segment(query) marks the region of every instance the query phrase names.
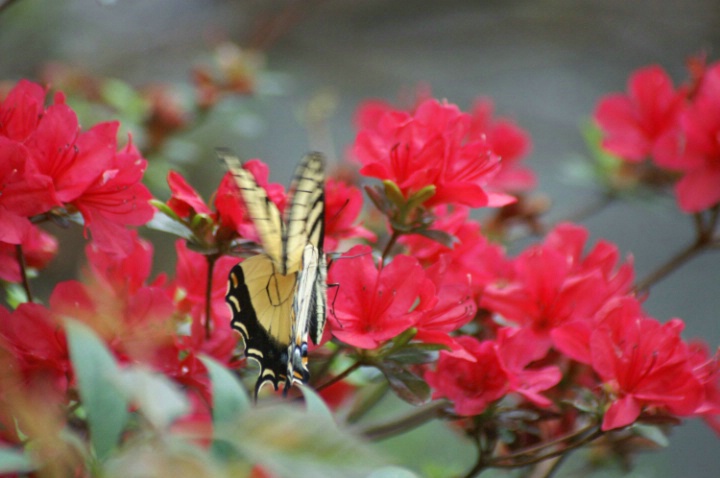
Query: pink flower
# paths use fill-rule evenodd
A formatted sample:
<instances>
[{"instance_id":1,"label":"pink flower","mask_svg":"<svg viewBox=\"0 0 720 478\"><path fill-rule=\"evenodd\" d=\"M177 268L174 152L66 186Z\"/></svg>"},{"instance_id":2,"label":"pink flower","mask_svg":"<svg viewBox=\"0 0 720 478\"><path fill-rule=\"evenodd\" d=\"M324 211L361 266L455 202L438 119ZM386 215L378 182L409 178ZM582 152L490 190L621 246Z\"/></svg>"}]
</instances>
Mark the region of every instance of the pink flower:
<instances>
[{"instance_id":1,"label":"pink flower","mask_svg":"<svg viewBox=\"0 0 720 478\"><path fill-rule=\"evenodd\" d=\"M435 195L424 204L429 207L446 203L458 203L475 207L503 205L513 201L510 197L486 192L486 185L500 169L500 159L484 136L468 138L471 118L454 105L426 99L413 113L393 110L362 119L361 124L370 125L359 132L353 148L354 155L362 163L361 174L385 180L390 180L397 184L406 198L427 186L433 185L436 189Z\"/></svg>"},{"instance_id":2,"label":"pink flower","mask_svg":"<svg viewBox=\"0 0 720 478\"><path fill-rule=\"evenodd\" d=\"M503 249L498 245L490 243L481 232L479 223L469 218L469 207L457 206L451 209L446 206L438 206L433 211L437 219L433 222L432 229L441 231L453 236L456 240L451 247L418 234L404 236L398 241L409 249L409 254L419 259L423 265L428 266L437 263L445 256L449 262L444 273L447 282L458 283L469 283L474 297L479 297L486 285L499 280L504 281L511 273L513 265L505 256Z\"/></svg>"},{"instance_id":3,"label":"pink flower","mask_svg":"<svg viewBox=\"0 0 720 478\"><path fill-rule=\"evenodd\" d=\"M35 129L43 113L46 91L39 85L26 80L20 80L0 104L0 137L5 137L13 141L23 143Z\"/></svg>"},{"instance_id":4,"label":"pink flower","mask_svg":"<svg viewBox=\"0 0 720 478\"><path fill-rule=\"evenodd\" d=\"M519 164L522 159L527 156L531 148L531 140L529 134L509 120L503 118L493 119L493 104L490 99L483 99L476 100L470 113L472 118L470 129L468 136L471 138L485 135L493 152L502 159L500 170L489 183L489 187L500 192L518 192L532 189L536 183L536 178L533 171Z\"/></svg>"},{"instance_id":5,"label":"pink flower","mask_svg":"<svg viewBox=\"0 0 720 478\"><path fill-rule=\"evenodd\" d=\"M701 403L703 396L703 387L693 373L687 345L679 337L684 325L679 319L674 319L663 325L653 319L639 316L626 309L621 309L605 318L591 336L590 343L593 369L597 372L613 399L603 418L602 430L608 430L629 425L635 421L643 410L659 409L680 416L693 414Z\"/></svg>"},{"instance_id":6,"label":"pink flower","mask_svg":"<svg viewBox=\"0 0 720 478\"><path fill-rule=\"evenodd\" d=\"M581 254L588 234L583 228L569 224L561 224L547 236L544 244L528 248L515 259L512 275L504 280L489 284L485 289L479 305L498 314L504 319L520 326L530 328L536 335L534 346L547 351L552 345L552 331L571 322L591 320L604 304L612 299L629 293L633 277L631 264L625 264L616 269L618 254L615 247L601 242L583 258Z\"/></svg>"},{"instance_id":7,"label":"pink flower","mask_svg":"<svg viewBox=\"0 0 720 478\"><path fill-rule=\"evenodd\" d=\"M361 192L358 188L340 180L328 178L325 187L325 232L324 249L328 251L335 251L341 239L364 239L370 241L375 241L377 236L362 226L354 224L362 210L363 204L363 197Z\"/></svg>"},{"instance_id":8,"label":"pink flower","mask_svg":"<svg viewBox=\"0 0 720 478\"><path fill-rule=\"evenodd\" d=\"M667 134L655 152L655 161L660 166L682 172L682 177L676 185L675 190L679 206L683 211L693 213L707 209L720 202L720 78L720 63L707 70L696 96L681 117L679 134Z\"/></svg>"},{"instance_id":9,"label":"pink flower","mask_svg":"<svg viewBox=\"0 0 720 478\"><path fill-rule=\"evenodd\" d=\"M16 359L23 377L28 382L34 382L51 385L54 390L65 392L72 378L71 368L65 335L61 326L53 314L44 306L32 303L24 303L11 313L0 306L0 343L6 347Z\"/></svg>"},{"instance_id":10,"label":"pink flower","mask_svg":"<svg viewBox=\"0 0 720 478\"><path fill-rule=\"evenodd\" d=\"M550 389L560 381L561 373L557 367L550 366L539 369L527 368L532 362L542 357L532 353L533 347L529 347L529 343L535 338L521 329L502 328L496 341L489 340L481 342L470 336L457 337L457 341L471 357L467 358L441 350L435 371L427 371L424 378L433 389L433 398L446 397L454 402L455 412L460 415L470 416L482 413L493 402L512 392L517 393L539 406L546 407L552 404L541 392Z\"/></svg>"},{"instance_id":11,"label":"pink flower","mask_svg":"<svg viewBox=\"0 0 720 478\"><path fill-rule=\"evenodd\" d=\"M655 150L658 140L675 126L679 115L683 108L685 99L685 90L675 89L669 76L659 66L650 66L637 71L630 77L627 94L615 94L604 97L599 103L595 112L595 119L605 135L602 147L628 161L638 162L650 156Z\"/></svg>"},{"instance_id":12,"label":"pink flower","mask_svg":"<svg viewBox=\"0 0 720 478\"><path fill-rule=\"evenodd\" d=\"M441 351L435 370L426 372L424 378L433 389L433 399L445 397L453 402L455 414L465 416L471 416L480 414L492 403L505 396L509 391L509 382L507 374L503 368L495 347L495 343L491 341L480 342L475 338L468 336L460 336L457 340L473 359L461 358L457 357L445 351Z\"/></svg>"},{"instance_id":13,"label":"pink flower","mask_svg":"<svg viewBox=\"0 0 720 478\"><path fill-rule=\"evenodd\" d=\"M39 228L34 226L27 231L21 244L26 266L38 270L43 268L56 256L58 249L58 244L56 239ZM17 283L21 281L21 273L17 257L15 244L0 242L0 279L10 282Z\"/></svg>"},{"instance_id":14,"label":"pink flower","mask_svg":"<svg viewBox=\"0 0 720 478\"><path fill-rule=\"evenodd\" d=\"M50 179L35 172L29 163L29 154L25 146L0 136L0 203L0 220L3 226L0 230L0 242L19 244L26 240L31 228L30 217L48 210L56 204L52 192L52 183Z\"/></svg>"},{"instance_id":15,"label":"pink flower","mask_svg":"<svg viewBox=\"0 0 720 478\"><path fill-rule=\"evenodd\" d=\"M328 321L333 335L343 342L360 348L371 349L392 338L416 324L422 309L415 303L426 304L434 298L434 287L416 259L408 256L398 255L388 264L380 268L374 263L369 246L356 246L334 261L329 272L329 282L339 284L334 302L335 315L331 314Z\"/></svg>"}]
</instances>

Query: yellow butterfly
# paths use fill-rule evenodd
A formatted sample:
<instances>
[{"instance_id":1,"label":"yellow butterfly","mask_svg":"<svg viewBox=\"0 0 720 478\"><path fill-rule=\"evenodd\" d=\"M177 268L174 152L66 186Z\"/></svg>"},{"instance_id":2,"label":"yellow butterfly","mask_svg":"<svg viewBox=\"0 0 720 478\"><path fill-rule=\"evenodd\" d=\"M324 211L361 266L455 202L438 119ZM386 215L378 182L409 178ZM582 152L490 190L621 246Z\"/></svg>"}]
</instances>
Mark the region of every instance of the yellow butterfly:
<instances>
[{"instance_id":1,"label":"yellow butterfly","mask_svg":"<svg viewBox=\"0 0 720 478\"><path fill-rule=\"evenodd\" d=\"M231 326L240 332L244 339L246 356L257 361L261 367L255 390L256 395L264 383L270 382L277 391L280 380L285 382L285 392L296 382L306 383L309 377L307 365L307 340L308 334L316 345L320 342L326 320L327 296L327 265L323 248L325 207L324 188L325 175L323 154L311 153L304 156L297 168L289 192L289 200L284 216L234 154L227 149L218 149L217 153L234 177L250 216L257 230L264 253L246 259L231 269L226 299L232 312Z\"/></svg>"}]
</instances>

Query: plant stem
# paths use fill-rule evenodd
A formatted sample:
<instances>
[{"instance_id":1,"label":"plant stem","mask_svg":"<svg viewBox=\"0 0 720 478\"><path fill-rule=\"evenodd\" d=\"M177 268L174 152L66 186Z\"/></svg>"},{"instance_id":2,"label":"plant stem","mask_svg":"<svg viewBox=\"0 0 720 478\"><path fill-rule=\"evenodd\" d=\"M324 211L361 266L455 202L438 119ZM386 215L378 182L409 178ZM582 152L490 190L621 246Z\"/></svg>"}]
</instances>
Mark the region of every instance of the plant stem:
<instances>
[{"instance_id":1,"label":"plant stem","mask_svg":"<svg viewBox=\"0 0 720 478\"><path fill-rule=\"evenodd\" d=\"M0 3L0 13L12 4L16 2L18 0L5 0L4 2Z\"/></svg>"},{"instance_id":2,"label":"plant stem","mask_svg":"<svg viewBox=\"0 0 720 478\"><path fill-rule=\"evenodd\" d=\"M22 284L26 294L27 302L33 302L33 296L30 287L29 281L27 275L26 264L22 246L21 244L16 244L15 248L16 256L21 276Z\"/></svg>"},{"instance_id":3,"label":"plant stem","mask_svg":"<svg viewBox=\"0 0 720 478\"><path fill-rule=\"evenodd\" d=\"M211 339L211 312L212 290L212 283L215 263L218 257L216 254L206 255L207 265L208 263L206 280L205 303L205 330L206 340Z\"/></svg>"},{"instance_id":4,"label":"plant stem","mask_svg":"<svg viewBox=\"0 0 720 478\"><path fill-rule=\"evenodd\" d=\"M316 388L316 392L322 390L331 386L337 382L342 380L352 373L362 365L362 361L359 360L342 372L326 382Z\"/></svg>"},{"instance_id":5,"label":"plant stem","mask_svg":"<svg viewBox=\"0 0 720 478\"><path fill-rule=\"evenodd\" d=\"M444 399L437 400L416 408L410 413L394 420L375 426L366 429L360 432L363 436L371 440L382 440L405 432L418 427L435 418L443 414L443 410L449 406L450 402Z\"/></svg>"},{"instance_id":6,"label":"plant stem","mask_svg":"<svg viewBox=\"0 0 720 478\"><path fill-rule=\"evenodd\" d=\"M384 263L391 250L394 246L399 238L401 234L397 231L393 229L393 232L389 240L382 253L382 265Z\"/></svg>"},{"instance_id":7,"label":"plant stem","mask_svg":"<svg viewBox=\"0 0 720 478\"><path fill-rule=\"evenodd\" d=\"M695 241L678 252L666 262L646 276L645 278L636 284L635 289L636 293L644 293L653 285L658 282L696 255L705 250L714 247L716 241L713 236L714 230L717 225L720 212L720 207L716 207L711 210L707 221L703 220L703 216L699 213L693 216L696 232L696 236Z\"/></svg>"},{"instance_id":8,"label":"plant stem","mask_svg":"<svg viewBox=\"0 0 720 478\"><path fill-rule=\"evenodd\" d=\"M489 461L487 466L498 468L513 468L525 466L538 463L545 460L563 455L569 451L580 447L600 437L603 433L597 424L592 424L568 436L565 436L547 443L532 447L513 454L498 457ZM544 454L536 455L537 453L565 442L570 441L565 447L548 452Z\"/></svg>"}]
</instances>

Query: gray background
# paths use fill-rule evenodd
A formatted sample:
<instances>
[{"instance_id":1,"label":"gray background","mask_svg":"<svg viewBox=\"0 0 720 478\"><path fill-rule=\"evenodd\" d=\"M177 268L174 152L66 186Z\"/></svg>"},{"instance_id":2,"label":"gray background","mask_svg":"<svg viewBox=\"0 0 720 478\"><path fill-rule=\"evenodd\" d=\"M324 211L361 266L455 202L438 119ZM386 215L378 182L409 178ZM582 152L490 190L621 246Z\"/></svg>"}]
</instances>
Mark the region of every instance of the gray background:
<instances>
[{"instance_id":1,"label":"gray background","mask_svg":"<svg viewBox=\"0 0 720 478\"><path fill-rule=\"evenodd\" d=\"M629 72L654 62L663 65L677 81L684 78L684 62L689 55L704 51L717 60L720 41L720 5L712 0L660 1L583 0L449 1L338 0L314 1L120 0L111 3L88 0L19 0L0 16L0 80L37 75L39 65L48 60L62 60L82 67L94 74L113 76L138 85L155 81L183 83L189 70L217 39L227 38L242 42L258 27L292 3L293 19L268 49L269 82L278 92L243 104L252 112L249 135L247 122L205 130L196 146L202 161L184 168L194 171L193 183L206 194L214 188L221 173L211 154L213 145L231 146L246 157L261 157L271 165L274 181L287 182L294 161L309 147L307 131L298 120L297 110L318 92L332 91L339 103L330 129L338 152L353 139L352 117L358 102L371 96L394 100L400 90L425 82L432 86L434 94L466 108L479 95L492 97L500 114L511 117L533 136L534 150L528 161L539 175L539 190L549 194L555 203L548 220L557 220L594 201L597 192L581 187L568 178L566 164L586 152L578 127L588 119L600 95L624 89ZM596 238L604 237L617 243L623 252L634 254L638 277L642 277L692 238L691 219L679 213L671 200L615 204L584 222ZM661 321L679 315L687 322L685 337L702 337L711 344L720 344L720 256L705 253L653 288L645 308ZM720 468L719 438L697 420L676 429L668 449L646 456L635 476L677 476L716 477ZM414 443L407 456L433 454L439 443ZM61 258L53 266L53 274L78 262ZM160 250L159 257L171 257L171 252Z\"/></svg>"}]
</instances>

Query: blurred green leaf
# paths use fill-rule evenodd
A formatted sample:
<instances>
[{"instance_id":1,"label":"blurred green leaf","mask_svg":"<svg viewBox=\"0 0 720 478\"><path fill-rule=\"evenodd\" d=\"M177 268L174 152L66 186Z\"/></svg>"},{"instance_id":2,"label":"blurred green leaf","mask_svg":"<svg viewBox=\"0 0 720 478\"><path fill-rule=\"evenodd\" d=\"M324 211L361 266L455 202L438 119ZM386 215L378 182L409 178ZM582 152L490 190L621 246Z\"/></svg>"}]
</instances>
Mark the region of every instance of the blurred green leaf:
<instances>
[{"instance_id":1,"label":"blurred green leaf","mask_svg":"<svg viewBox=\"0 0 720 478\"><path fill-rule=\"evenodd\" d=\"M206 356L200 356L200 359L206 367L210 376L213 401L213 417L215 422L221 422L232 419L240 413L248 410L251 406L251 402L247 392L232 372L210 357Z\"/></svg>"},{"instance_id":2,"label":"blurred green leaf","mask_svg":"<svg viewBox=\"0 0 720 478\"><path fill-rule=\"evenodd\" d=\"M443 346L435 344L417 344L420 345L432 345L436 348L424 348L412 346L409 346L391 353L385 357L387 360L391 360L403 364L414 364L429 363L437 358L435 351L447 348Z\"/></svg>"},{"instance_id":3,"label":"blurred green leaf","mask_svg":"<svg viewBox=\"0 0 720 478\"><path fill-rule=\"evenodd\" d=\"M226 424L219 432L227 442L232 443L243 456L278 478L355 477L367 477L370 472L387 464L386 460L357 437L345 430L338 427L323 414L312 413L286 403L282 403L271 406L261 406L253 408L252 412L243 414L236 422Z\"/></svg>"},{"instance_id":4,"label":"blurred green leaf","mask_svg":"<svg viewBox=\"0 0 720 478\"><path fill-rule=\"evenodd\" d=\"M303 394L305 401L306 410L310 414L318 416L322 416L329 422L333 422L334 418L331 411L323 400L314 390L309 387L301 384L299 387Z\"/></svg>"},{"instance_id":5,"label":"blurred green leaf","mask_svg":"<svg viewBox=\"0 0 720 478\"><path fill-rule=\"evenodd\" d=\"M137 123L141 122L147 113L148 109L148 104L137 91L128 84L118 79L108 79L103 84L101 90L102 97L105 102L120 113L126 121Z\"/></svg>"},{"instance_id":6,"label":"blurred green leaf","mask_svg":"<svg viewBox=\"0 0 720 478\"><path fill-rule=\"evenodd\" d=\"M87 415L92 445L98 458L105 459L116 446L129 417L127 400L118 392L116 384L120 372L110 352L92 330L85 325L72 320L66 320L65 326L67 334L71 360L77 377L79 395Z\"/></svg>"},{"instance_id":7,"label":"blurred green leaf","mask_svg":"<svg viewBox=\"0 0 720 478\"><path fill-rule=\"evenodd\" d=\"M668 438L661 428L653 425L635 424L633 427L633 431L640 436L649 440L661 447L668 447L670 444Z\"/></svg>"},{"instance_id":8,"label":"blurred green leaf","mask_svg":"<svg viewBox=\"0 0 720 478\"><path fill-rule=\"evenodd\" d=\"M454 244L458 242L458 239L454 236L444 231L431 229L420 229L412 232L420 235L439 243L448 248L453 248Z\"/></svg>"},{"instance_id":9,"label":"blurred green leaf","mask_svg":"<svg viewBox=\"0 0 720 478\"><path fill-rule=\"evenodd\" d=\"M33 471L36 467L28 456L24 452L12 448L0 447L0 473L25 473Z\"/></svg>"},{"instance_id":10,"label":"blurred green leaf","mask_svg":"<svg viewBox=\"0 0 720 478\"><path fill-rule=\"evenodd\" d=\"M367 478L418 478L418 475L404 468L396 467L386 467L381 469L380 469L373 472L368 475Z\"/></svg>"},{"instance_id":11,"label":"blurred green leaf","mask_svg":"<svg viewBox=\"0 0 720 478\"><path fill-rule=\"evenodd\" d=\"M152 229L168 233L189 240L193 238L193 233L190 229L180 222L174 219L164 211L156 211L153 217L146 225L148 227ZM157 203L153 204L157 207Z\"/></svg>"},{"instance_id":12,"label":"blurred green leaf","mask_svg":"<svg viewBox=\"0 0 720 478\"><path fill-rule=\"evenodd\" d=\"M187 399L178 385L165 376L140 367L133 367L121 371L115 382L121 393L138 408L139 412L157 429L164 429L173 423L176 419L190 411L190 406Z\"/></svg>"},{"instance_id":13,"label":"blurred green leaf","mask_svg":"<svg viewBox=\"0 0 720 478\"><path fill-rule=\"evenodd\" d=\"M200 359L206 367L210 378L213 401L212 408L213 422L215 429L232 420L251 407L250 399L246 391L234 375L229 370L213 359L207 356L200 356ZM214 439L211 449L214 455L225 462L236 455L233 448L223 441Z\"/></svg>"}]
</instances>

